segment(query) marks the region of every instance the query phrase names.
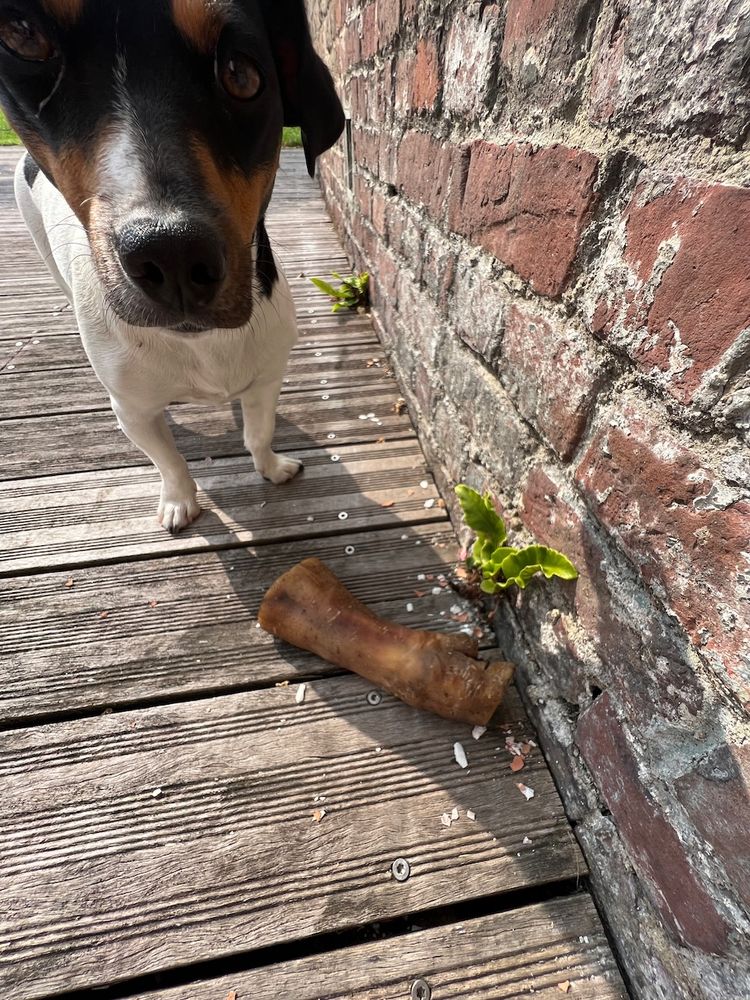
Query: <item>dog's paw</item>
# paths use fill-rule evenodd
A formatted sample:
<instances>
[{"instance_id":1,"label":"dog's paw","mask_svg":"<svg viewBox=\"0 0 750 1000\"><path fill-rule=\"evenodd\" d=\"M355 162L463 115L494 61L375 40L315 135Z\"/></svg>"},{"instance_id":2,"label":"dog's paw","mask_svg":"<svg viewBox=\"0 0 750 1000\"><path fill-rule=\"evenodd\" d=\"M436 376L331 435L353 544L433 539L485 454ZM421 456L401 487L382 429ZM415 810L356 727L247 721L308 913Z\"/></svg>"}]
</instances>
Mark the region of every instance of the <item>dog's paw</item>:
<instances>
[{"instance_id":1,"label":"dog's paw","mask_svg":"<svg viewBox=\"0 0 750 1000\"><path fill-rule=\"evenodd\" d=\"M191 491L187 491L181 496L171 491L167 493L163 490L158 510L158 519L160 524L172 534L176 534L195 520L200 513L201 509L195 497L195 487Z\"/></svg>"},{"instance_id":2,"label":"dog's paw","mask_svg":"<svg viewBox=\"0 0 750 1000\"><path fill-rule=\"evenodd\" d=\"M298 474L303 468L303 464L298 460L285 456L272 453L269 458L258 470L263 477L275 484L282 484L288 482Z\"/></svg>"}]
</instances>

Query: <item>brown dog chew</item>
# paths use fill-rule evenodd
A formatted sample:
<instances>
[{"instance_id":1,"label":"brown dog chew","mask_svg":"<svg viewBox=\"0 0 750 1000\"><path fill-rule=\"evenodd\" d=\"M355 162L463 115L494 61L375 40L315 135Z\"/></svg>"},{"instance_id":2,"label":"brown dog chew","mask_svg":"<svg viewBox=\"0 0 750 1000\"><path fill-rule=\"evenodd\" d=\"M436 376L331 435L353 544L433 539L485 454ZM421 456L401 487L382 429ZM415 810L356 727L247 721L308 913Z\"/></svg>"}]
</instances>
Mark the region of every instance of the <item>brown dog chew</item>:
<instances>
[{"instance_id":1,"label":"brown dog chew","mask_svg":"<svg viewBox=\"0 0 750 1000\"><path fill-rule=\"evenodd\" d=\"M259 622L266 631L294 645L312 652L336 665L357 673L413 707L430 711L448 719L479 725L487 725L503 698L513 676L514 665L501 661L487 662L478 660L478 643L465 635L447 635L412 629L380 619L349 592L333 573L319 559L311 558L302 562L280 577L267 592L259 611Z\"/></svg>"}]
</instances>

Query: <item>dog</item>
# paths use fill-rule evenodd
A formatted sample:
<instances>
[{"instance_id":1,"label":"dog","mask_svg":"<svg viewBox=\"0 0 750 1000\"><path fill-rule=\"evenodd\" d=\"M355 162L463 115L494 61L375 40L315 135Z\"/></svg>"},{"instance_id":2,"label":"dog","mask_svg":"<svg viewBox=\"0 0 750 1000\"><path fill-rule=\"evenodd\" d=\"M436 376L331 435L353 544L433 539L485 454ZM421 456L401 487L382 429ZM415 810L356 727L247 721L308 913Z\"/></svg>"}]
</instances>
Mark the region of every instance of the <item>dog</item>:
<instances>
[{"instance_id":1,"label":"dog","mask_svg":"<svg viewBox=\"0 0 750 1000\"><path fill-rule=\"evenodd\" d=\"M245 443L261 476L279 485L295 477L302 464L272 451L276 406L289 353L298 336L290 289L271 247L264 221L279 164L283 125L301 126L308 170L313 176L317 157L337 141L346 122L331 76L313 47L303 0L19 0L0 4L0 103L29 151L16 172L16 199L36 246L74 310L84 348L124 433L155 465L161 477L158 521L174 534L199 516L195 483L166 423L164 409L173 402L219 403L241 400Z\"/></svg>"}]
</instances>

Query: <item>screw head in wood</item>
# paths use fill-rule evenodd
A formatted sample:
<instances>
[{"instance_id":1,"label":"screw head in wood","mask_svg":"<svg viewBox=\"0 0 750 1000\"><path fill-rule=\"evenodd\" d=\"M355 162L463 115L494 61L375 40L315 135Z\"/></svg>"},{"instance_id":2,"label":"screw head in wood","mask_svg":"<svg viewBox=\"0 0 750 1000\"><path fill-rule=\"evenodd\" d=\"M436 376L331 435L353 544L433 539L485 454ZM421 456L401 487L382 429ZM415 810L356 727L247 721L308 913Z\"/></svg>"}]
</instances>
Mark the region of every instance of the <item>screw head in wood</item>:
<instances>
[{"instance_id":1,"label":"screw head in wood","mask_svg":"<svg viewBox=\"0 0 750 1000\"><path fill-rule=\"evenodd\" d=\"M429 983L422 979L417 979L412 985L410 994L411 1000L431 1000L432 992Z\"/></svg>"},{"instance_id":2,"label":"screw head in wood","mask_svg":"<svg viewBox=\"0 0 750 1000\"><path fill-rule=\"evenodd\" d=\"M370 705L375 706L380 705L383 699L383 695L380 692L376 690L371 690L367 695L367 701Z\"/></svg>"},{"instance_id":3,"label":"screw head in wood","mask_svg":"<svg viewBox=\"0 0 750 1000\"><path fill-rule=\"evenodd\" d=\"M411 870L409 862L404 858L399 857L394 860L391 867L392 874L395 880L401 883L405 882L410 878Z\"/></svg>"}]
</instances>

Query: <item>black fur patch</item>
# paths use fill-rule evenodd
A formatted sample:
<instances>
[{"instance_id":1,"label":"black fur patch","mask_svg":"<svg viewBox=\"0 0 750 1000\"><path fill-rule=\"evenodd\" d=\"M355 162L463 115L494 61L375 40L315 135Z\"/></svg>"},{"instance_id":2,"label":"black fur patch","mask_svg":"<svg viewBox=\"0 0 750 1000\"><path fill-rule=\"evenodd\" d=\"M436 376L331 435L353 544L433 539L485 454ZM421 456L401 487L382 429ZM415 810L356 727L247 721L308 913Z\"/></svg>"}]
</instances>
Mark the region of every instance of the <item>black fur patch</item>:
<instances>
[{"instance_id":1,"label":"black fur patch","mask_svg":"<svg viewBox=\"0 0 750 1000\"><path fill-rule=\"evenodd\" d=\"M278 273L270 242L265 225L265 219L260 219L257 228L257 256L256 271L263 295L267 298L271 297L274 286L278 280Z\"/></svg>"},{"instance_id":2,"label":"black fur patch","mask_svg":"<svg viewBox=\"0 0 750 1000\"><path fill-rule=\"evenodd\" d=\"M40 167L33 159L30 154L27 153L24 159L23 170L25 179L30 189L31 187L32 189L40 172Z\"/></svg>"}]
</instances>

